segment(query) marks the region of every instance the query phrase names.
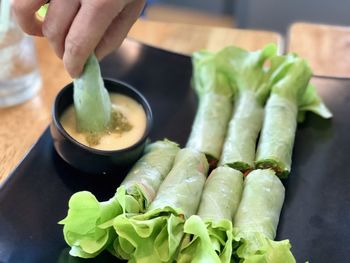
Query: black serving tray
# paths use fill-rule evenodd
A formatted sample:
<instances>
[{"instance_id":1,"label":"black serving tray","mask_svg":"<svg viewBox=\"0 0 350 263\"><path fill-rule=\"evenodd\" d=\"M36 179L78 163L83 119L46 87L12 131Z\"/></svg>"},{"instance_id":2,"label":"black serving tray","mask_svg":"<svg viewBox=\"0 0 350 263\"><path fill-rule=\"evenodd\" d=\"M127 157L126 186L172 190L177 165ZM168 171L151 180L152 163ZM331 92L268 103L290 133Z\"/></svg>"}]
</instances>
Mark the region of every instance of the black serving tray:
<instances>
[{"instance_id":1,"label":"black serving tray","mask_svg":"<svg viewBox=\"0 0 350 263\"><path fill-rule=\"evenodd\" d=\"M335 116L332 120L323 120L316 116L309 114L305 123L299 126L296 137L291 177L284 182L286 186L286 198L279 225L277 240L289 238L293 246L292 250L298 262L310 261L319 263L346 262L350 253L350 125L350 80L322 79L316 79L320 93ZM88 176L68 166L54 151L50 134L47 129L20 164L0 187L0 263L19 262L120 262L106 253L93 260L85 260L69 257L67 246L63 240L62 227L56 223L66 215L69 197L74 193L81 190L88 190L94 193L100 200L107 199L112 195L127 171L121 171L113 176L105 177ZM151 140L161 139L165 137L184 145L190 132L197 106L197 99L191 87L191 62L189 57L171 53L127 40L119 51L107 57L102 63L103 76L122 80L134 86L142 92L151 105L154 115L154 128L151 134Z\"/></svg>"}]
</instances>

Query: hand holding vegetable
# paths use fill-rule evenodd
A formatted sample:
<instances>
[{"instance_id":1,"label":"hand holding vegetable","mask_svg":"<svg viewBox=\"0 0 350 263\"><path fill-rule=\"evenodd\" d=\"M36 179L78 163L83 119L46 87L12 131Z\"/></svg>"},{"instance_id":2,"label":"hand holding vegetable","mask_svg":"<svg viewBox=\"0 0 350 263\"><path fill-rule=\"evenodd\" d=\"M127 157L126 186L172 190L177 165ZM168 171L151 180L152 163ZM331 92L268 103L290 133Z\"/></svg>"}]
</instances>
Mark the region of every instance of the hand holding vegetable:
<instances>
[{"instance_id":1,"label":"hand holding vegetable","mask_svg":"<svg viewBox=\"0 0 350 263\"><path fill-rule=\"evenodd\" d=\"M12 0L13 10L19 24L25 32L29 34L47 37L51 45L59 57L63 59L66 69L73 78L79 76L88 57L95 51L98 58L102 58L121 44L131 27L138 17L144 5L145 0L106 0L102 1L90 0L51 0L47 13L43 22L36 17L37 10L43 5L46 4L47 0Z\"/></svg>"}]
</instances>

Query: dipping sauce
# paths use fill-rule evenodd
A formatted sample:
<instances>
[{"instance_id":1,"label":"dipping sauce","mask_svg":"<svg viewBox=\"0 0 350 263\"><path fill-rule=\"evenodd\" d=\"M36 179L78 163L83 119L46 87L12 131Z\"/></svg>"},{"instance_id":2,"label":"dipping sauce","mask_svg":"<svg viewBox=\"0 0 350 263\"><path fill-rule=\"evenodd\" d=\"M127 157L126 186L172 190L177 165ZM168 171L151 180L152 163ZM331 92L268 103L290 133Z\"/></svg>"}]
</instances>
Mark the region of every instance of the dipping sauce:
<instances>
[{"instance_id":1,"label":"dipping sauce","mask_svg":"<svg viewBox=\"0 0 350 263\"><path fill-rule=\"evenodd\" d=\"M77 128L76 118L74 105L70 106L62 115L61 120L61 124L68 134L80 143L95 149L104 150L118 150L131 146L140 140L144 134L145 130L146 130L147 120L145 112L141 104L128 96L116 93L110 93L110 97L112 105L112 118L116 124L115 130L108 130L105 132L97 134L93 134L78 131Z\"/></svg>"}]
</instances>

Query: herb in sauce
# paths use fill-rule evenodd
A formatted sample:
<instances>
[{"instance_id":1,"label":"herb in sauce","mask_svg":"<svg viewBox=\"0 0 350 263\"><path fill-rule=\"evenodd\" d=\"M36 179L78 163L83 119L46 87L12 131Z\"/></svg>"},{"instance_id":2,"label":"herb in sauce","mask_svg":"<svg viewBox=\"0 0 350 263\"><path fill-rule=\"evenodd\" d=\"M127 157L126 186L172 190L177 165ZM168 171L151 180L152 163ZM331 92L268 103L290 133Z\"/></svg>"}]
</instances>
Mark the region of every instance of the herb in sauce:
<instances>
[{"instance_id":1,"label":"herb in sauce","mask_svg":"<svg viewBox=\"0 0 350 263\"><path fill-rule=\"evenodd\" d=\"M101 138L105 135L111 133L116 133L121 135L122 134L131 130L133 127L129 122L127 118L119 111L115 109L112 109L110 123L105 131L101 132L95 132L86 134L86 141L88 142L89 146L94 146L99 144Z\"/></svg>"}]
</instances>

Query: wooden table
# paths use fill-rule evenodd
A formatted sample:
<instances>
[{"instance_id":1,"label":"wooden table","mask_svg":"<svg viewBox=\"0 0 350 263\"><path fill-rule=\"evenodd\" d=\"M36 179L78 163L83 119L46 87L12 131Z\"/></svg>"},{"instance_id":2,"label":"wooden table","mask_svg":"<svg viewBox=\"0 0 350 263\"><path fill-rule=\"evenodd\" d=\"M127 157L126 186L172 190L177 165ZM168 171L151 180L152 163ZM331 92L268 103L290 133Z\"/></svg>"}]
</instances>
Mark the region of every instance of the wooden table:
<instances>
[{"instance_id":1,"label":"wooden table","mask_svg":"<svg viewBox=\"0 0 350 263\"><path fill-rule=\"evenodd\" d=\"M60 89L67 83L71 81L64 69L61 61L56 57L45 39L36 39L38 58L43 81L43 87L37 96L24 104L9 108L4 109L0 109L0 181L4 180L19 162L48 125L50 121L50 117L51 107L55 96ZM269 43L273 42L282 47L282 39L280 35L272 32L268 32L248 30L241 30L222 28L216 28L144 21L138 21L130 32L129 37L154 46L185 54L189 54L194 51L205 48L211 50L217 50L228 45L236 45L251 50L258 49Z\"/></svg>"}]
</instances>

